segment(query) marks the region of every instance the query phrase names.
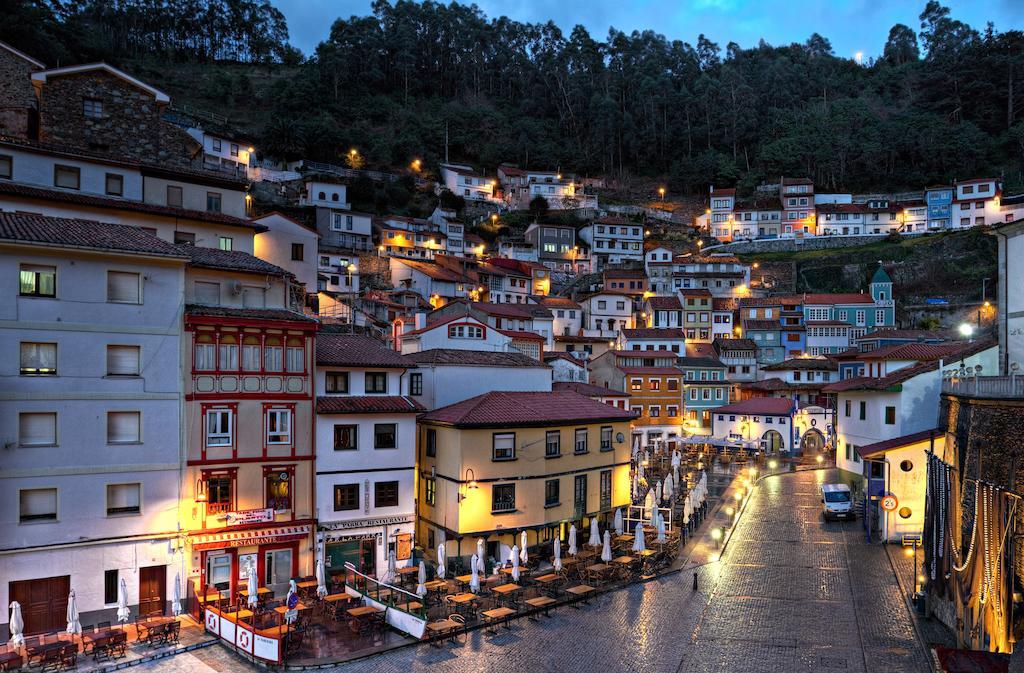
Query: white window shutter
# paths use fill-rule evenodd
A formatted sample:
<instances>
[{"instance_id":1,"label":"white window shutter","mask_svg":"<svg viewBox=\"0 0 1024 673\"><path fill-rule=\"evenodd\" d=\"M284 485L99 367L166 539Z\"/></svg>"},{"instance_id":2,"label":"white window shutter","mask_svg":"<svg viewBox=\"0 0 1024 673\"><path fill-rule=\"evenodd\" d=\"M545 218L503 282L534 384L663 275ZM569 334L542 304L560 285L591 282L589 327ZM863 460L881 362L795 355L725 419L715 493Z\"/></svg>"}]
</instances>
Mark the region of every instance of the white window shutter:
<instances>
[{"instance_id":1,"label":"white window shutter","mask_svg":"<svg viewBox=\"0 0 1024 673\"><path fill-rule=\"evenodd\" d=\"M117 511L121 512L136 511L140 510L140 485L137 483L129 484L115 484L107 486L107 505L108 511Z\"/></svg>"},{"instance_id":2,"label":"white window shutter","mask_svg":"<svg viewBox=\"0 0 1024 673\"><path fill-rule=\"evenodd\" d=\"M108 443L129 443L138 442L140 438L140 412L108 412L107 419Z\"/></svg>"},{"instance_id":3,"label":"white window shutter","mask_svg":"<svg viewBox=\"0 0 1024 673\"><path fill-rule=\"evenodd\" d=\"M138 346L115 345L111 345L107 347L107 374L113 376L134 376L140 374L140 350Z\"/></svg>"},{"instance_id":4,"label":"white window shutter","mask_svg":"<svg viewBox=\"0 0 1024 673\"><path fill-rule=\"evenodd\" d=\"M56 413L21 413L19 417L19 443L23 446L51 446L56 445Z\"/></svg>"},{"instance_id":5,"label":"white window shutter","mask_svg":"<svg viewBox=\"0 0 1024 673\"><path fill-rule=\"evenodd\" d=\"M57 511L57 490L52 488L46 488L42 489L29 489L20 491L20 518L35 517L39 517L48 514L55 514Z\"/></svg>"},{"instance_id":6,"label":"white window shutter","mask_svg":"<svg viewBox=\"0 0 1024 673\"><path fill-rule=\"evenodd\" d=\"M140 303L140 275L136 273L113 271L108 271L107 278L107 287L108 301L122 303Z\"/></svg>"}]
</instances>

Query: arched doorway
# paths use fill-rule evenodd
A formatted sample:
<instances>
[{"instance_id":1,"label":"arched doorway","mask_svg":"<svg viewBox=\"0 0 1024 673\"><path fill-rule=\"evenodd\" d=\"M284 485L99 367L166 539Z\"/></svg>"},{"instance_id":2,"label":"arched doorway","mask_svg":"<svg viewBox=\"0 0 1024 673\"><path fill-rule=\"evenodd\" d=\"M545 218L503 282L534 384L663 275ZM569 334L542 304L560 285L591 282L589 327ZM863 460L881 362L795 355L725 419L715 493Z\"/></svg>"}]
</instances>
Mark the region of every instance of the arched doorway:
<instances>
[{"instance_id":1,"label":"arched doorway","mask_svg":"<svg viewBox=\"0 0 1024 673\"><path fill-rule=\"evenodd\" d=\"M806 455L819 453L824 450L825 442L824 435L818 429L812 428L806 431L802 436L800 446L802 455Z\"/></svg>"},{"instance_id":2,"label":"arched doorway","mask_svg":"<svg viewBox=\"0 0 1024 673\"><path fill-rule=\"evenodd\" d=\"M781 451L783 447L783 437L777 430L769 430L761 437L767 453L775 454Z\"/></svg>"}]
</instances>

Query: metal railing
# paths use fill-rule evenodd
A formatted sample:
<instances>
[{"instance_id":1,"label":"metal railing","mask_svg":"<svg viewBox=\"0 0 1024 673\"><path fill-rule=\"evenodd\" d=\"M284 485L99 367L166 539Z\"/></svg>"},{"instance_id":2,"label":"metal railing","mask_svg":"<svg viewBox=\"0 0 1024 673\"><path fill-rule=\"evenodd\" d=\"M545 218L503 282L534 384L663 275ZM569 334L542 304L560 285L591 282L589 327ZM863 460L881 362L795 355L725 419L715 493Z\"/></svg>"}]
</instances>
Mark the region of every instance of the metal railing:
<instances>
[{"instance_id":1,"label":"metal railing","mask_svg":"<svg viewBox=\"0 0 1024 673\"><path fill-rule=\"evenodd\" d=\"M378 580L357 570L351 562L345 562L344 580L345 586L370 599L387 607L405 612L425 620L427 618L426 601L416 594L399 587ZM409 608L415 604L420 604L419 608Z\"/></svg>"},{"instance_id":2,"label":"metal railing","mask_svg":"<svg viewBox=\"0 0 1024 673\"><path fill-rule=\"evenodd\" d=\"M1015 399L1024 398L1024 376L1018 375L1008 376L953 376L944 378L942 382L942 392L948 394L986 398L1011 398Z\"/></svg>"}]
</instances>

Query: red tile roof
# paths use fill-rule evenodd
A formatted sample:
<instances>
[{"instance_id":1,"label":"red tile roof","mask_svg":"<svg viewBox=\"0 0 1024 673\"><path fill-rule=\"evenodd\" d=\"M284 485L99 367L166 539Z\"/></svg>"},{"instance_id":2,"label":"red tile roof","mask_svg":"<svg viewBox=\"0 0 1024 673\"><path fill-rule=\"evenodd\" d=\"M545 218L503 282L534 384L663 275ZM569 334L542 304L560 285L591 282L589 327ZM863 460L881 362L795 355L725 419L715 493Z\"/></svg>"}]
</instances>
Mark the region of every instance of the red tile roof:
<instances>
[{"instance_id":1,"label":"red tile roof","mask_svg":"<svg viewBox=\"0 0 1024 673\"><path fill-rule=\"evenodd\" d=\"M686 357L708 357L715 358L717 356L711 343L699 342L689 343L686 346Z\"/></svg>"},{"instance_id":2,"label":"red tile roof","mask_svg":"<svg viewBox=\"0 0 1024 673\"><path fill-rule=\"evenodd\" d=\"M498 332L515 340L517 339L544 342L546 341L545 337L533 332L517 330L497 330Z\"/></svg>"},{"instance_id":3,"label":"red tile roof","mask_svg":"<svg viewBox=\"0 0 1024 673\"><path fill-rule=\"evenodd\" d=\"M323 366L367 367L394 368L405 368L410 365L401 354L389 348L382 342L372 337L361 335L330 333L321 332L316 339L316 365Z\"/></svg>"},{"instance_id":4,"label":"red tile roof","mask_svg":"<svg viewBox=\"0 0 1024 673\"><path fill-rule=\"evenodd\" d=\"M572 391L530 392L498 392L486 393L427 413L421 417L420 421L452 425L466 428L479 427L506 427L558 425L586 422L617 421L628 421L638 417L635 413L613 407Z\"/></svg>"},{"instance_id":5,"label":"red tile roof","mask_svg":"<svg viewBox=\"0 0 1024 673\"><path fill-rule=\"evenodd\" d=\"M949 341L956 337L952 330L922 330L908 329L882 328L876 329L857 338L856 341L867 341L875 339L899 339Z\"/></svg>"},{"instance_id":6,"label":"red tile roof","mask_svg":"<svg viewBox=\"0 0 1024 673\"><path fill-rule=\"evenodd\" d=\"M806 178L787 178L783 177L781 180L782 184L787 186L794 185L814 185L813 180Z\"/></svg>"},{"instance_id":7,"label":"red tile roof","mask_svg":"<svg viewBox=\"0 0 1024 673\"><path fill-rule=\"evenodd\" d=\"M533 299L538 303L550 309L552 308L569 309L579 309L581 308L580 304L566 297L550 296L534 296Z\"/></svg>"},{"instance_id":8,"label":"red tile roof","mask_svg":"<svg viewBox=\"0 0 1024 673\"><path fill-rule=\"evenodd\" d=\"M580 382L571 382L557 381L552 383L552 391L572 391L592 398L599 397L618 397L625 398L632 397L630 393L611 389L603 386Z\"/></svg>"},{"instance_id":9,"label":"red tile roof","mask_svg":"<svg viewBox=\"0 0 1024 673\"><path fill-rule=\"evenodd\" d=\"M653 310L678 310L682 308L682 302L678 296L652 296L646 300L647 302Z\"/></svg>"},{"instance_id":10,"label":"red tile roof","mask_svg":"<svg viewBox=\"0 0 1024 673\"><path fill-rule=\"evenodd\" d=\"M713 347L719 351L738 350L757 350L757 345L753 340L744 338L738 339L726 339L716 338L713 343Z\"/></svg>"},{"instance_id":11,"label":"red tile roof","mask_svg":"<svg viewBox=\"0 0 1024 673\"><path fill-rule=\"evenodd\" d=\"M204 317L213 318L224 318L244 320L279 321L307 323L315 325L317 321L303 314L281 308L240 308L189 304L185 306L186 318Z\"/></svg>"},{"instance_id":12,"label":"red tile roof","mask_svg":"<svg viewBox=\"0 0 1024 673\"><path fill-rule=\"evenodd\" d=\"M776 320L744 320L742 326L745 331L753 330L757 331L772 330L781 330L782 326L780 322Z\"/></svg>"},{"instance_id":13,"label":"red tile roof","mask_svg":"<svg viewBox=\"0 0 1024 673\"><path fill-rule=\"evenodd\" d=\"M711 410L715 414L723 413L752 415L756 414L765 415L789 415L793 409L794 405L792 400L787 398L777 398L761 397L744 400Z\"/></svg>"},{"instance_id":14,"label":"red tile roof","mask_svg":"<svg viewBox=\"0 0 1024 673\"><path fill-rule=\"evenodd\" d=\"M861 353L857 359L862 360L898 360L931 361L958 354L969 342L950 342L938 344L915 343L896 344Z\"/></svg>"},{"instance_id":15,"label":"red tile roof","mask_svg":"<svg viewBox=\"0 0 1024 673\"><path fill-rule=\"evenodd\" d=\"M316 402L316 413L321 414L338 414L411 413L418 413L426 409L420 403L406 396L319 396Z\"/></svg>"},{"instance_id":16,"label":"red tile roof","mask_svg":"<svg viewBox=\"0 0 1024 673\"><path fill-rule=\"evenodd\" d=\"M87 220L62 218L23 213L0 212L0 240L17 243L140 254L186 259L188 254L177 246L162 240L138 227L97 222Z\"/></svg>"},{"instance_id":17,"label":"red tile roof","mask_svg":"<svg viewBox=\"0 0 1024 673\"><path fill-rule=\"evenodd\" d=\"M795 370L808 371L812 370L817 371L835 371L839 368L834 362L826 358L794 358L785 361L764 366L761 369L765 371L774 371Z\"/></svg>"},{"instance_id":18,"label":"red tile roof","mask_svg":"<svg viewBox=\"0 0 1024 673\"><path fill-rule=\"evenodd\" d=\"M937 438L944 438L944 434L939 429L929 429L863 446L855 448L862 459L871 459L880 456L890 450L904 447L928 440L933 436Z\"/></svg>"},{"instance_id":19,"label":"red tile roof","mask_svg":"<svg viewBox=\"0 0 1024 673\"><path fill-rule=\"evenodd\" d=\"M658 357L665 358L676 358L680 355L672 351L664 349L654 350L632 349L625 349L613 351L616 356L625 357L639 357L654 358Z\"/></svg>"},{"instance_id":20,"label":"red tile roof","mask_svg":"<svg viewBox=\"0 0 1024 673\"><path fill-rule=\"evenodd\" d=\"M712 197L721 196L734 196L736 191L735 188L724 188L720 189L714 188L710 192Z\"/></svg>"},{"instance_id":21,"label":"red tile roof","mask_svg":"<svg viewBox=\"0 0 1024 673\"><path fill-rule=\"evenodd\" d=\"M518 368L527 367L549 367L536 360L517 351L502 352L494 351L483 351L437 348L404 355L403 358L411 364L428 366L439 365L465 366L512 367Z\"/></svg>"},{"instance_id":22,"label":"red tile roof","mask_svg":"<svg viewBox=\"0 0 1024 673\"><path fill-rule=\"evenodd\" d=\"M679 291L681 296L686 297L694 297L711 298L711 292L707 289L683 289ZM688 275L696 275L694 274L685 274Z\"/></svg>"},{"instance_id":23,"label":"red tile roof","mask_svg":"<svg viewBox=\"0 0 1024 673\"><path fill-rule=\"evenodd\" d=\"M491 316L510 317L523 319L542 318L551 318L553 317L550 311L545 305L534 304L497 303L483 302L473 302L468 305Z\"/></svg>"},{"instance_id":24,"label":"red tile roof","mask_svg":"<svg viewBox=\"0 0 1024 673\"><path fill-rule=\"evenodd\" d=\"M463 274L458 273L450 269L431 262L426 262L398 257L392 258L414 270L418 271L426 275L432 279L446 282L475 284L477 282Z\"/></svg>"},{"instance_id":25,"label":"red tile roof","mask_svg":"<svg viewBox=\"0 0 1024 673\"><path fill-rule=\"evenodd\" d=\"M181 253L189 258L189 266L222 270L229 270L266 275L273 275L280 276L291 275L288 271L246 252L238 251L230 251L187 244L181 244L176 246Z\"/></svg>"}]
</instances>

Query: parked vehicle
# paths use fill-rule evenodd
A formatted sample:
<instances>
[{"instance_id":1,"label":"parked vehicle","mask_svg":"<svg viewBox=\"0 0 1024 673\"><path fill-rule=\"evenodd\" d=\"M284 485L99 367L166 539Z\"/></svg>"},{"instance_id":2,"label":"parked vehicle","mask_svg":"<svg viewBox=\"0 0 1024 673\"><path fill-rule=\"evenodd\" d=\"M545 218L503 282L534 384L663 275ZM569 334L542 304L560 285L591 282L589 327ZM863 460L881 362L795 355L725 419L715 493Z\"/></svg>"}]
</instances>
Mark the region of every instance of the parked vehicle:
<instances>
[{"instance_id":1,"label":"parked vehicle","mask_svg":"<svg viewBox=\"0 0 1024 673\"><path fill-rule=\"evenodd\" d=\"M846 484L838 483L836 484L823 484L822 489L822 496L821 501L823 506L822 511L823 516L826 520L833 519L852 519L856 517L853 508L851 488Z\"/></svg>"}]
</instances>

